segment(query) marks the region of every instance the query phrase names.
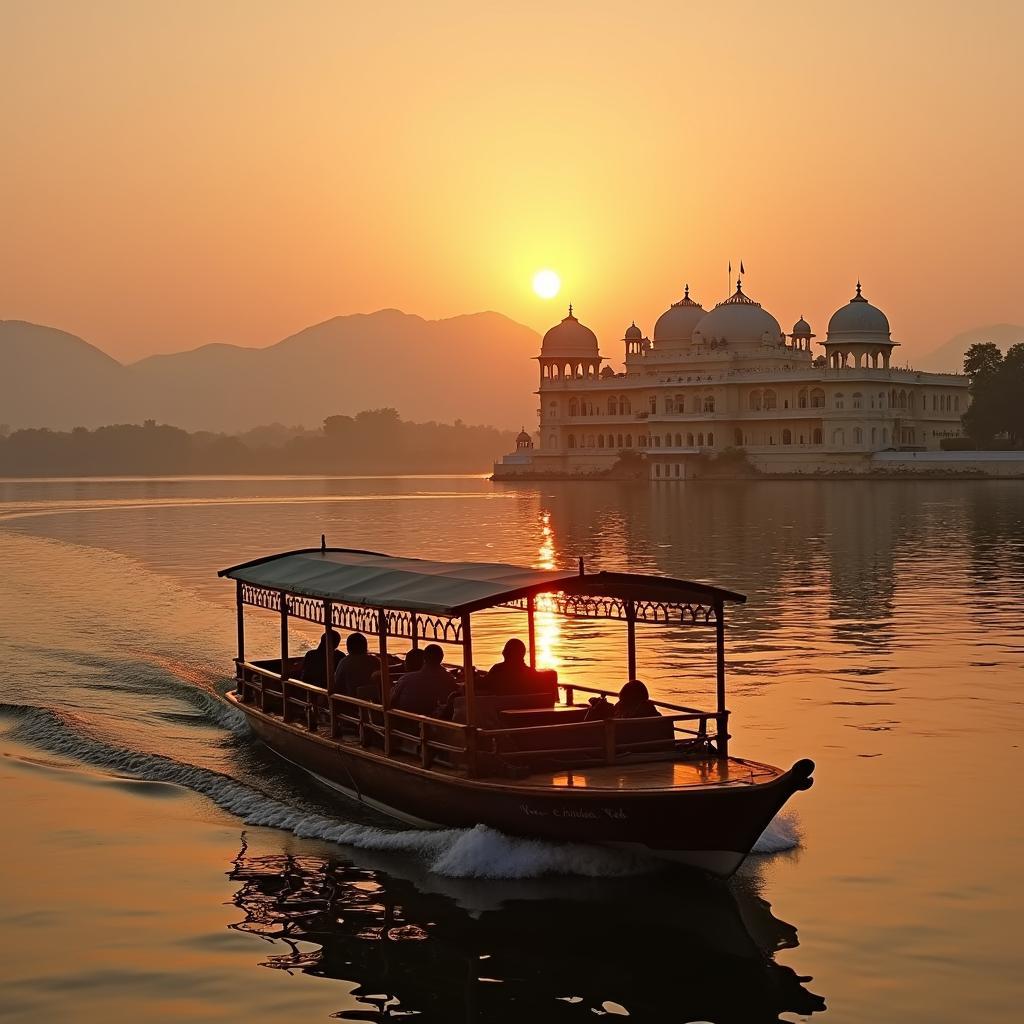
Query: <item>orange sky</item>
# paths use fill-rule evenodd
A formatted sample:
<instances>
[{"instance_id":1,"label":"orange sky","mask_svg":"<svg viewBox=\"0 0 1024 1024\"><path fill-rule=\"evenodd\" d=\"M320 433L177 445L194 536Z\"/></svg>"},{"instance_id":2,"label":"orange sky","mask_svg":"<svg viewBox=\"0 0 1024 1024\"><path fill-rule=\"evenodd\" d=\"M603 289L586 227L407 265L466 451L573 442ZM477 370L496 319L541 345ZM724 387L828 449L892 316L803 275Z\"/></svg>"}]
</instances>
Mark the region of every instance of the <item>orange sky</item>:
<instances>
[{"instance_id":1,"label":"orange sky","mask_svg":"<svg viewBox=\"0 0 1024 1024\"><path fill-rule=\"evenodd\" d=\"M646 331L687 280L705 306L725 297L727 259L745 260L748 291L788 326L803 313L818 334L861 276L867 296L888 312L903 360L928 351L961 330L999 321L1024 322L1022 276L1024 79L1018 67L1024 5L1008 3L729 4L560 2L391 4L210 2L0 1L0 136L3 140L0 318L25 318L71 330L123 359L220 340L260 346L331 315L394 306L432 318L493 308L540 329L559 319L569 298L616 359L623 330L633 317ZM564 294L545 303L530 292L530 275L543 265L561 272Z\"/></svg>"}]
</instances>

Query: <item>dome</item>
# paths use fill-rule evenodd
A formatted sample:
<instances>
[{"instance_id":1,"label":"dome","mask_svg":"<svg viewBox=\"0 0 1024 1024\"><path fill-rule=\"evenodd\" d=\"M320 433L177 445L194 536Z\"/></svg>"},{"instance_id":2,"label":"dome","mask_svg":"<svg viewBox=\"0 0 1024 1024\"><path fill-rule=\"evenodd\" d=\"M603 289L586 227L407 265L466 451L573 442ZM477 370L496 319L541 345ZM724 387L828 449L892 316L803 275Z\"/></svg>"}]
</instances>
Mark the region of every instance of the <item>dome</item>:
<instances>
[{"instance_id":1,"label":"dome","mask_svg":"<svg viewBox=\"0 0 1024 1024\"><path fill-rule=\"evenodd\" d=\"M579 322L572 312L572 307L570 304L568 316L558 324L547 331L542 342L541 357L548 356L558 357L569 356L599 357L598 342L594 332Z\"/></svg>"},{"instance_id":2,"label":"dome","mask_svg":"<svg viewBox=\"0 0 1024 1024\"><path fill-rule=\"evenodd\" d=\"M516 440L518 444L528 443L532 441L530 434L523 429L517 436Z\"/></svg>"},{"instance_id":3,"label":"dome","mask_svg":"<svg viewBox=\"0 0 1024 1024\"><path fill-rule=\"evenodd\" d=\"M792 335L796 337L813 337L812 331L809 323L802 317L794 324L792 331Z\"/></svg>"},{"instance_id":4,"label":"dome","mask_svg":"<svg viewBox=\"0 0 1024 1024\"><path fill-rule=\"evenodd\" d=\"M694 329L706 312L700 304L690 299L687 285L682 299L675 303L659 317L654 329L653 341L656 347L664 348L689 342Z\"/></svg>"},{"instance_id":5,"label":"dome","mask_svg":"<svg viewBox=\"0 0 1024 1024\"><path fill-rule=\"evenodd\" d=\"M615 376L615 371L610 365L606 365L602 368L600 376L603 378L609 378Z\"/></svg>"},{"instance_id":6,"label":"dome","mask_svg":"<svg viewBox=\"0 0 1024 1024\"><path fill-rule=\"evenodd\" d=\"M890 336L890 325L884 313L870 303L862 296L860 282L858 282L855 295L848 304L836 311L830 319L828 327L828 340L843 341L855 341L860 336L866 336L867 340L884 340L888 343Z\"/></svg>"},{"instance_id":7,"label":"dome","mask_svg":"<svg viewBox=\"0 0 1024 1024\"><path fill-rule=\"evenodd\" d=\"M762 343L781 344L784 338L778 321L758 303L742 293L742 286L738 283L736 292L728 299L718 304L700 320L693 333L695 341L735 343Z\"/></svg>"},{"instance_id":8,"label":"dome","mask_svg":"<svg viewBox=\"0 0 1024 1024\"><path fill-rule=\"evenodd\" d=\"M625 330L624 340L635 340L637 341L642 340L642 331L637 326L634 321L629 328Z\"/></svg>"}]
</instances>

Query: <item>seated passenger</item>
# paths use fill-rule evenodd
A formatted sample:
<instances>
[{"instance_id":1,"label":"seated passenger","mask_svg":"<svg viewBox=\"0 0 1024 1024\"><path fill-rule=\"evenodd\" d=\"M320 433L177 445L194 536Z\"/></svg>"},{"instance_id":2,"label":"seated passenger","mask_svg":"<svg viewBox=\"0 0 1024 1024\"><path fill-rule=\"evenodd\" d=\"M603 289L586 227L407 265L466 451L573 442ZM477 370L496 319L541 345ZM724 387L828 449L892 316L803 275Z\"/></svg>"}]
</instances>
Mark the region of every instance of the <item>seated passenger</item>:
<instances>
[{"instance_id":1,"label":"seated passenger","mask_svg":"<svg viewBox=\"0 0 1024 1024\"><path fill-rule=\"evenodd\" d=\"M391 696L391 707L398 710L433 717L439 706L445 704L457 686L443 665L443 650L438 644L430 644L423 651L423 665L420 669L406 673L397 682Z\"/></svg>"},{"instance_id":2,"label":"seated passenger","mask_svg":"<svg viewBox=\"0 0 1024 1024\"><path fill-rule=\"evenodd\" d=\"M412 649L407 653L402 661L389 667L389 674L393 688L396 684L405 674L419 670L423 665L423 651L419 649ZM377 703L381 703L381 689L382 673L379 666L371 678L370 687L362 688L356 695L360 697Z\"/></svg>"},{"instance_id":3,"label":"seated passenger","mask_svg":"<svg viewBox=\"0 0 1024 1024\"><path fill-rule=\"evenodd\" d=\"M335 630L331 629L323 634L316 648L305 653L302 664L299 678L304 682L314 685L324 687L326 674L326 654L328 642L331 649L336 653L340 642L340 634Z\"/></svg>"},{"instance_id":4,"label":"seated passenger","mask_svg":"<svg viewBox=\"0 0 1024 1024\"><path fill-rule=\"evenodd\" d=\"M479 685L479 692L495 696L506 696L547 693L551 689L550 685L538 671L526 664L526 648L522 641L513 637L505 643L502 653L503 660L492 667Z\"/></svg>"},{"instance_id":5,"label":"seated passenger","mask_svg":"<svg viewBox=\"0 0 1024 1024\"><path fill-rule=\"evenodd\" d=\"M660 717L660 713L649 697L649 693L645 684L641 681L635 679L626 683L620 690L618 703L614 706L613 717L620 719L630 718Z\"/></svg>"},{"instance_id":6,"label":"seated passenger","mask_svg":"<svg viewBox=\"0 0 1024 1024\"><path fill-rule=\"evenodd\" d=\"M368 653L368 644L365 636L357 632L349 635L346 641L347 655L339 661L335 671L334 684L330 692L352 696L357 696L358 688L370 686L374 672L379 671L380 665L379 658Z\"/></svg>"}]
</instances>

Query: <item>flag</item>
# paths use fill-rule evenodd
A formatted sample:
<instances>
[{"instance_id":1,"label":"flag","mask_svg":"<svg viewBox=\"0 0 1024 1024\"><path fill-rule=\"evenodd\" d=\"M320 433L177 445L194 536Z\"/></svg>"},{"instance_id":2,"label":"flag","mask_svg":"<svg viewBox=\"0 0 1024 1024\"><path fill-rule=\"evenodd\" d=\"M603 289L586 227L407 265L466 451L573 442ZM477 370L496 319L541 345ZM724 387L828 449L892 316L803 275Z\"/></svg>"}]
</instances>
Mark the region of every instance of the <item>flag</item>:
<instances>
[{"instance_id":1,"label":"flag","mask_svg":"<svg viewBox=\"0 0 1024 1024\"><path fill-rule=\"evenodd\" d=\"M740 265L740 269L739 271L741 275L745 273L745 272L742 260L741 259Z\"/></svg>"},{"instance_id":2,"label":"flag","mask_svg":"<svg viewBox=\"0 0 1024 1024\"><path fill-rule=\"evenodd\" d=\"M730 277L732 272L731 267L731 258L728 263L728 273Z\"/></svg>"}]
</instances>

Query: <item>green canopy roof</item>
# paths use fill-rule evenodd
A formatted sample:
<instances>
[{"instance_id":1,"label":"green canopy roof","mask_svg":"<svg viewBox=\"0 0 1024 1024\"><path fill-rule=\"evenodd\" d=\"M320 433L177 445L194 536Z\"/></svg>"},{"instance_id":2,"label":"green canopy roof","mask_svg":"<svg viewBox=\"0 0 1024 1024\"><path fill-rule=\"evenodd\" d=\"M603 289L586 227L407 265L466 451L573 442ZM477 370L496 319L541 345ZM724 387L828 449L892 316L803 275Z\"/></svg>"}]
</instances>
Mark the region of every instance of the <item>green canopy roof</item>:
<instances>
[{"instance_id":1,"label":"green canopy roof","mask_svg":"<svg viewBox=\"0 0 1024 1024\"><path fill-rule=\"evenodd\" d=\"M659 601L686 602L744 601L744 596L703 584L656 576L602 572L583 575L579 571L535 569L501 563L442 562L400 557L358 550L318 548L277 554L222 570L219 575L267 589L354 605L446 615L456 615L505 603L537 593L553 592Z\"/></svg>"}]
</instances>

